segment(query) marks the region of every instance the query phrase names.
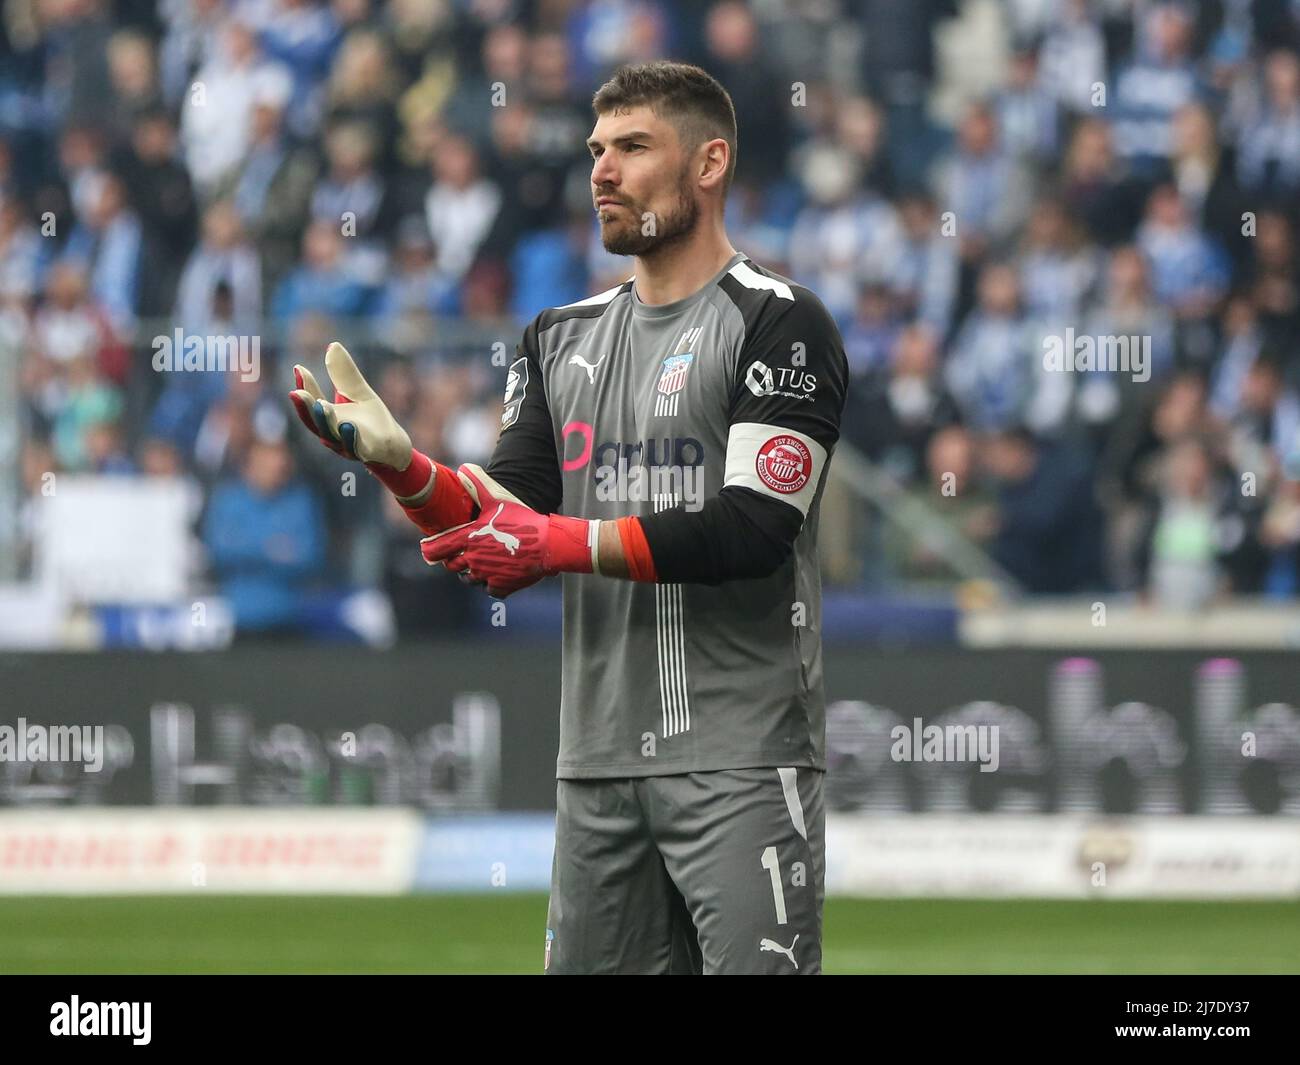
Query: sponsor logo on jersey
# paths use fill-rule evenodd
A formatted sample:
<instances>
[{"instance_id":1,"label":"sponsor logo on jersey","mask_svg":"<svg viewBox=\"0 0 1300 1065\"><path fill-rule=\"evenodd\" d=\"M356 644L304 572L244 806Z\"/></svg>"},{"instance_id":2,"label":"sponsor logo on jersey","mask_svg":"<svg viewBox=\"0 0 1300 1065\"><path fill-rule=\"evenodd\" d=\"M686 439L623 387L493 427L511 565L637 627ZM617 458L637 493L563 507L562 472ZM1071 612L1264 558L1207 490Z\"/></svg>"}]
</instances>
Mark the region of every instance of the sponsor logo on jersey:
<instances>
[{"instance_id":1,"label":"sponsor logo on jersey","mask_svg":"<svg viewBox=\"0 0 1300 1065\"><path fill-rule=\"evenodd\" d=\"M594 384L595 373L606 357L608 353L600 357L594 364L589 362L580 354L575 353L569 357L567 364L579 366L587 373L589 383Z\"/></svg>"},{"instance_id":2,"label":"sponsor logo on jersey","mask_svg":"<svg viewBox=\"0 0 1300 1065\"><path fill-rule=\"evenodd\" d=\"M563 460L562 469L566 472L583 468L591 458L594 434L594 427L589 423L575 420L565 424L561 431L562 439L561 456ZM580 443L577 454L571 456L570 437L576 435Z\"/></svg>"},{"instance_id":3,"label":"sponsor logo on jersey","mask_svg":"<svg viewBox=\"0 0 1300 1065\"><path fill-rule=\"evenodd\" d=\"M526 393L529 377L526 357L520 357L508 369L501 423L502 429L512 425L518 418Z\"/></svg>"},{"instance_id":4,"label":"sponsor logo on jersey","mask_svg":"<svg viewBox=\"0 0 1300 1065\"><path fill-rule=\"evenodd\" d=\"M607 465L616 466L622 461L628 465L661 466L703 466L706 459L705 447L702 442L692 437L674 437L649 438L632 442L609 440L597 443L592 450L592 461L595 466Z\"/></svg>"},{"instance_id":5,"label":"sponsor logo on jersey","mask_svg":"<svg viewBox=\"0 0 1300 1065\"><path fill-rule=\"evenodd\" d=\"M666 357L662 365L661 374L657 386L657 392L663 395L672 395L681 391L685 385L688 373L694 359L694 354L689 352Z\"/></svg>"},{"instance_id":6,"label":"sponsor logo on jersey","mask_svg":"<svg viewBox=\"0 0 1300 1065\"><path fill-rule=\"evenodd\" d=\"M782 434L768 439L759 449L756 460L756 472L765 485L774 491L784 494L795 494L808 483L812 473L812 456L810 450L798 437Z\"/></svg>"},{"instance_id":7,"label":"sponsor logo on jersey","mask_svg":"<svg viewBox=\"0 0 1300 1065\"><path fill-rule=\"evenodd\" d=\"M754 395L760 397L777 395L800 400L812 400L817 386L816 378L814 374L796 368L786 367L779 367L774 370L760 360L755 360L748 369L745 379L746 385Z\"/></svg>"},{"instance_id":8,"label":"sponsor logo on jersey","mask_svg":"<svg viewBox=\"0 0 1300 1065\"><path fill-rule=\"evenodd\" d=\"M759 952L770 952L779 953L786 956L795 969L798 970L798 964L794 956L794 948L801 934L796 934L789 948L783 946L778 942L769 938L760 938Z\"/></svg>"}]
</instances>

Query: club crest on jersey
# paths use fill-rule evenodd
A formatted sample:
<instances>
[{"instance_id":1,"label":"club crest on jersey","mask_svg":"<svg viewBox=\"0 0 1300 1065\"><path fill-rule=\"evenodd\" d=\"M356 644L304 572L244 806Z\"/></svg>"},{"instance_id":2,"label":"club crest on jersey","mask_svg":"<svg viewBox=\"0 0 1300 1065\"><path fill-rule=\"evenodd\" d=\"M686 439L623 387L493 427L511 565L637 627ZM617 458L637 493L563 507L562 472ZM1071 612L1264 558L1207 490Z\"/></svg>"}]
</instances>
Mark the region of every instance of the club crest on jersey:
<instances>
[{"instance_id":1,"label":"club crest on jersey","mask_svg":"<svg viewBox=\"0 0 1300 1065\"><path fill-rule=\"evenodd\" d=\"M654 416L675 418L695 355L694 349L703 333L703 327L695 326L685 330L673 348L672 353L663 360L661 371L656 387Z\"/></svg>"},{"instance_id":2,"label":"club crest on jersey","mask_svg":"<svg viewBox=\"0 0 1300 1065\"><path fill-rule=\"evenodd\" d=\"M765 485L773 491L784 494L795 494L808 483L812 473L812 455L806 444L796 436L782 434L769 439L759 448L756 460L756 472Z\"/></svg>"},{"instance_id":3,"label":"club crest on jersey","mask_svg":"<svg viewBox=\"0 0 1300 1065\"><path fill-rule=\"evenodd\" d=\"M664 360L656 391L662 395L669 396L681 391L685 384L690 367L694 359L694 353L687 352L670 356Z\"/></svg>"}]
</instances>

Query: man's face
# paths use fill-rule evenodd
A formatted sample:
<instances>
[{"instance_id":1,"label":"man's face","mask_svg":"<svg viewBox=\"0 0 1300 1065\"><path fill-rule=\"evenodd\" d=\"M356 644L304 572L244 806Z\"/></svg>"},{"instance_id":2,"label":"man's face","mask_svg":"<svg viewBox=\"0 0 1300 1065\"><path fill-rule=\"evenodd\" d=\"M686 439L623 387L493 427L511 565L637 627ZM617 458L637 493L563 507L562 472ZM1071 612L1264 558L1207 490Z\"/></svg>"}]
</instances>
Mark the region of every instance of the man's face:
<instances>
[{"instance_id":1,"label":"man's face","mask_svg":"<svg viewBox=\"0 0 1300 1065\"><path fill-rule=\"evenodd\" d=\"M600 223L603 246L611 254L643 256L670 242L692 233L700 216L696 190L689 178L692 153L685 152L673 126L642 105L625 112L600 115L587 144L593 155L592 183L593 199Z\"/></svg>"}]
</instances>

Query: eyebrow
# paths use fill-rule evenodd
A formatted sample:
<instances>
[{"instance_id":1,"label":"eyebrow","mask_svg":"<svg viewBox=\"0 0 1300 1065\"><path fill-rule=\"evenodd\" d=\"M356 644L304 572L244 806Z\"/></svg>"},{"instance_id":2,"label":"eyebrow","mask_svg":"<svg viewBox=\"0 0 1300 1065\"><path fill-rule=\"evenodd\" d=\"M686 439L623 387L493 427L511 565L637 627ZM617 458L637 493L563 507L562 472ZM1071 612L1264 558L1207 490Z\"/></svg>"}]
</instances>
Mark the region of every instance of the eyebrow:
<instances>
[{"instance_id":1,"label":"eyebrow","mask_svg":"<svg viewBox=\"0 0 1300 1065\"><path fill-rule=\"evenodd\" d=\"M643 131L633 131L614 138L611 143L615 145L622 146L632 142L638 142L649 141L653 139L652 135ZM601 146L604 143L594 138L588 138L586 144L589 149Z\"/></svg>"}]
</instances>

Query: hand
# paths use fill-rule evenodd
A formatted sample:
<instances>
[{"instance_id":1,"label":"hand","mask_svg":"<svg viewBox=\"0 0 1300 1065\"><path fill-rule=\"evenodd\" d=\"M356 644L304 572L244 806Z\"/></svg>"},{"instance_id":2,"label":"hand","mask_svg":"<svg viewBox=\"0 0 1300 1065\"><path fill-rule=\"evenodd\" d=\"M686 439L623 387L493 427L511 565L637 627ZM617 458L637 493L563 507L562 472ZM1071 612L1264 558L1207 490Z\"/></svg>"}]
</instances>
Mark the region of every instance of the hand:
<instances>
[{"instance_id":1,"label":"hand","mask_svg":"<svg viewBox=\"0 0 1300 1065\"><path fill-rule=\"evenodd\" d=\"M294 365L296 389L288 393L299 419L328 448L343 457L403 472L410 466L413 454L410 438L360 372L349 353L340 343L334 342L326 349L326 368L335 390L334 402L327 401L310 371L301 365Z\"/></svg>"},{"instance_id":2,"label":"hand","mask_svg":"<svg viewBox=\"0 0 1300 1065\"><path fill-rule=\"evenodd\" d=\"M593 572L592 546L599 522L556 515L544 515L532 510L492 479L476 464L463 464L457 474L479 509L475 520L421 540L421 551L428 565L441 564L473 583L484 584L489 595L502 599L549 576L562 572Z\"/></svg>"}]
</instances>

